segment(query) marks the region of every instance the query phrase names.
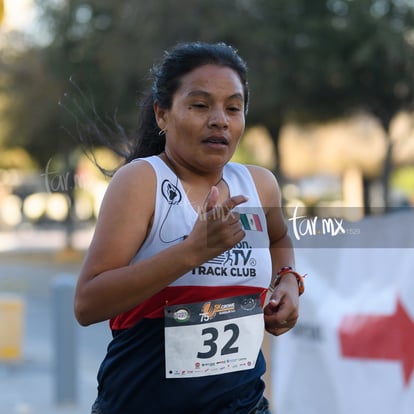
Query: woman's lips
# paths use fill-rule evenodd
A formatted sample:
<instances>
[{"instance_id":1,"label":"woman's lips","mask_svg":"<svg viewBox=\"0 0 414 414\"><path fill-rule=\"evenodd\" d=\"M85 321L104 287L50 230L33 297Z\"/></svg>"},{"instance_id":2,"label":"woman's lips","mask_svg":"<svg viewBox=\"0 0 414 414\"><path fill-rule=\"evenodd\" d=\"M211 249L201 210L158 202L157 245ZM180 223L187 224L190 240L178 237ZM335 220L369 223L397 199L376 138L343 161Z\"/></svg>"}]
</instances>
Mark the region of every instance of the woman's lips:
<instances>
[{"instance_id":1,"label":"woman's lips","mask_svg":"<svg viewBox=\"0 0 414 414\"><path fill-rule=\"evenodd\" d=\"M225 137L219 136L211 136L213 137L209 137L203 140L203 143L216 146L228 146L228 141Z\"/></svg>"}]
</instances>

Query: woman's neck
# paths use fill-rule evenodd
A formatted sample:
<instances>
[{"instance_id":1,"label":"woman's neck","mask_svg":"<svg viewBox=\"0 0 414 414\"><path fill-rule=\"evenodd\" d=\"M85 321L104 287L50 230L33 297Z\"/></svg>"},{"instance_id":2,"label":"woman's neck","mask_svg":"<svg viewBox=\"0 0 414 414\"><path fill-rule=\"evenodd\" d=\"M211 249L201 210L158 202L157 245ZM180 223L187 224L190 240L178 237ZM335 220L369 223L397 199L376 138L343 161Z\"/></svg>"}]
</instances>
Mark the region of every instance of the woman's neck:
<instances>
[{"instance_id":1,"label":"woman's neck","mask_svg":"<svg viewBox=\"0 0 414 414\"><path fill-rule=\"evenodd\" d=\"M167 165L177 176L182 182L187 183L191 185L204 185L208 184L210 187L219 185L223 178L223 169L209 172L205 172L197 171L193 168L183 165L176 161L165 151L159 155L160 157Z\"/></svg>"}]
</instances>

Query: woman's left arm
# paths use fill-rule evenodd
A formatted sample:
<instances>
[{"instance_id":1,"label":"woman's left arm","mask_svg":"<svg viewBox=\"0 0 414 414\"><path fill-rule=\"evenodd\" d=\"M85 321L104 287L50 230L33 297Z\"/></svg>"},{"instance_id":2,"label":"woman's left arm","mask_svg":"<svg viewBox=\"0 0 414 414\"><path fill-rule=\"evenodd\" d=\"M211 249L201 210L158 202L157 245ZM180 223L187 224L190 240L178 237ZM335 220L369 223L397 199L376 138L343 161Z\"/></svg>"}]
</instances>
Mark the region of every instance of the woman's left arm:
<instances>
[{"instance_id":1,"label":"woman's left arm","mask_svg":"<svg viewBox=\"0 0 414 414\"><path fill-rule=\"evenodd\" d=\"M266 216L270 245L270 251L272 262L272 279L271 286L274 287L269 300L264 309L264 313L265 327L268 332L274 335L280 335L290 330L296 323L299 315L298 311L299 307L299 296L298 281L294 273L284 272L277 285L278 286L274 286L278 272L286 267L295 268L294 251L285 220L282 209L280 188L274 175L269 171L263 168L255 166L248 167L252 175Z\"/></svg>"}]
</instances>

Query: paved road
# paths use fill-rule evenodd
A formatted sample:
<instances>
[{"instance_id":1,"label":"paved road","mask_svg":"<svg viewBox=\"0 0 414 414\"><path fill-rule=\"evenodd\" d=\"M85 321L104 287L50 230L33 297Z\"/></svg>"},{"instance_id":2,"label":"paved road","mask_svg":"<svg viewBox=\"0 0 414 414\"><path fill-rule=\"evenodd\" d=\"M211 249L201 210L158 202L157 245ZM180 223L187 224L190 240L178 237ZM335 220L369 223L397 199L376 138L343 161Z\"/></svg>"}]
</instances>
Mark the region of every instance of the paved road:
<instances>
[{"instance_id":1,"label":"paved road","mask_svg":"<svg viewBox=\"0 0 414 414\"><path fill-rule=\"evenodd\" d=\"M14 294L24 302L24 311L22 317L24 324L24 337L21 344L22 350L22 359L12 364L0 360L0 414L90 414L90 407L96 394L96 375L100 362L103 358L110 334L106 322L85 328L75 325L76 370L76 392L74 404L57 404L57 395L55 365L56 334L53 315L54 301L54 289L56 278L65 275L76 279L82 257L82 248L87 245L90 232L86 231L77 234L77 246L80 250L75 255L62 252L64 240L64 234L58 230L38 232L32 230L14 234L0 233L0 294ZM0 326L0 329L8 329L8 326Z\"/></svg>"}]
</instances>

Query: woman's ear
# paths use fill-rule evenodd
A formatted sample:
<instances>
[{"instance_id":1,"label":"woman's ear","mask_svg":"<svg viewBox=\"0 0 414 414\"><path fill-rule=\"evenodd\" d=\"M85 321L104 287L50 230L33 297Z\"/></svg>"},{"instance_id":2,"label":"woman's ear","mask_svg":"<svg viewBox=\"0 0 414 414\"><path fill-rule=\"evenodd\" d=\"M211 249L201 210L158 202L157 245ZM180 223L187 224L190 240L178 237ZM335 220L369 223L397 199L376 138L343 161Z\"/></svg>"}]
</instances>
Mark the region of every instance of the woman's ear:
<instances>
[{"instance_id":1,"label":"woman's ear","mask_svg":"<svg viewBox=\"0 0 414 414\"><path fill-rule=\"evenodd\" d=\"M166 131L167 130L168 118L168 113L166 109L161 108L159 104L155 101L153 105L153 108L155 116L156 121L159 127L162 131Z\"/></svg>"}]
</instances>

